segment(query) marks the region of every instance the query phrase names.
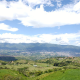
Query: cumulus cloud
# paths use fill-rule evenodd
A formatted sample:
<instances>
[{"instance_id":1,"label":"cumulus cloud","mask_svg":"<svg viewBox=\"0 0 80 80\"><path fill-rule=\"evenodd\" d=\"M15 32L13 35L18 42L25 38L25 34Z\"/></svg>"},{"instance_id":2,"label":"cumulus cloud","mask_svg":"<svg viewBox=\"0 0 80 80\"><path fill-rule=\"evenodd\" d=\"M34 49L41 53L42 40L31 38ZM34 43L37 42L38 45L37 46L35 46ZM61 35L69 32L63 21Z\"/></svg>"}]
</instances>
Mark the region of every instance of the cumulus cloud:
<instances>
[{"instance_id":1,"label":"cumulus cloud","mask_svg":"<svg viewBox=\"0 0 80 80\"><path fill-rule=\"evenodd\" d=\"M11 2L4 1L0 1L0 21L7 20L13 20L15 19L20 20L23 25L29 27L29 26L33 26L34 28L49 27L53 27L67 25L76 24L80 24L80 2L79 0L75 3L73 4L69 4L62 7L60 7L61 5L61 0L56 0L56 1L58 3L56 4L60 4L57 6L61 8L57 9L54 12L53 10L49 12L45 11L44 6L44 4L49 5L55 5L51 3L53 2L51 1L55 1L55 0L22 0L24 1L18 0L20 1L9 1ZM35 7L38 5L40 5L40 7Z\"/></svg>"},{"instance_id":2,"label":"cumulus cloud","mask_svg":"<svg viewBox=\"0 0 80 80\"><path fill-rule=\"evenodd\" d=\"M61 1L63 0L56 0L58 8L59 6L60 8L62 4Z\"/></svg>"},{"instance_id":3,"label":"cumulus cloud","mask_svg":"<svg viewBox=\"0 0 80 80\"><path fill-rule=\"evenodd\" d=\"M29 6L34 7L35 5L44 5L44 4L49 6L54 6L52 3L52 2L51 2L52 0L23 0L23 2L27 3ZM55 1L53 0L53 1Z\"/></svg>"},{"instance_id":4,"label":"cumulus cloud","mask_svg":"<svg viewBox=\"0 0 80 80\"><path fill-rule=\"evenodd\" d=\"M69 33L61 34L56 34L58 35L52 34L40 34L31 36L27 35L18 34L4 33L5 34L0 34L0 42L2 43L6 42L11 43L37 43L35 42L42 43L47 43L58 44L65 45L66 44L71 45L70 41L71 42L74 42L71 44L75 45L78 45L79 43L78 39L80 38L80 34L79 33L75 33L67 34ZM76 43L76 41L77 41L77 42Z\"/></svg>"},{"instance_id":5,"label":"cumulus cloud","mask_svg":"<svg viewBox=\"0 0 80 80\"><path fill-rule=\"evenodd\" d=\"M0 30L2 30L13 31L13 32L18 31L18 28L13 28L8 25L4 24L5 23L0 23Z\"/></svg>"}]
</instances>

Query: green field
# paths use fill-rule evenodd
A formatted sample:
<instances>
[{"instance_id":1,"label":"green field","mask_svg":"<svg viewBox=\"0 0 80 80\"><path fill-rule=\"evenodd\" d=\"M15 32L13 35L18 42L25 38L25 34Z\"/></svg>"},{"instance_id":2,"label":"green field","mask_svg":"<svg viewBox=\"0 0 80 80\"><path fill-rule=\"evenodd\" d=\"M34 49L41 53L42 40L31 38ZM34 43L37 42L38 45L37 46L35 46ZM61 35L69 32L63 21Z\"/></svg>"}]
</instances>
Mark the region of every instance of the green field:
<instances>
[{"instance_id":1,"label":"green field","mask_svg":"<svg viewBox=\"0 0 80 80\"><path fill-rule=\"evenodd\" d=\"M40 80L80 80L80 69L68 69L70 70L66 70L63 72L64 71L60 71L54 72L54 73L43 78Z\"/></svg>"},{"instance_id":2,"label":"green field","mask_svg":"<svg viewBox=\"0 0 80 80\"><path fill-rule=\"evenodd\" d=\"M3 80L4 80L4 76L5 77L4 75L12 76L15 78L16 77L20 77L21 79L22 80L80 80L80 69L70 69L63 71L61 71L63 70L49 73L42 74L42 75L30 78L25 77L23 74L20 74L16 71L9 70L5 69L1 69L3 70L0 70L0 79Z\"/></svg>"},{"instance_id":3,"label":"green field","mask_svg":"<svg viewBox=\"0 0 80 80\"><path fill-rule=\"evenodd\" d=\"M0 67L4 67L5 68L6 67L13 70L18 70L16 69L21 68L28 67L29 69L29 71L34 71L32 70L38 71L39 70L44 71L48 69L52 69L56 67L50 64L51 65L49 65L45 63L36 63L37 67L32 66L34 65L34 62L29 63L31 64L24 64L12 65L0 65Z\"/></svg>"},{"instance_id":4,"label":"green field","mask_svg":"<svg viewBox=\"0 0 80 80\"><path fill-rule=\"evenodd\" d=\"M20 78L20 80L26 80L28 78L23 75L24 74L19 74L19 72L17 71L12 70L8 69L1 69L0 72L0 79L2 80L15 80L16 78ZM9 78L11 79L6 79L8 78ZM12 78L13 78L14 79L12 79ZM5 79L4 79L4 78L5 78Z\"/></svg>"},{"instance_id":5,"label":"green field","mask_svg":"<svg viewBox=\"0 0 80 80\"><path fill-rule=\"evenodd\" d=\"M80 69L70 69L63 71L63 70L49 73L44 74L40 76L33 78L29 78L29 80L33 80L31 79L36 80L80 80Z\"/></svg>"},{"instance_id":6,"label":"green field","mask_svg":"<svg viewBox=\"0 0 80 80\"><path fill-rule=\"evenodd\" d=\"M35 61L27 60L20 60L5 62L7 61L1 61L0 59L0 80L80 80L80 75L79 77L80 71L80 58L78 57L71 58L67 57L68 58L62 57L64 58L60 57L62 58L58 57L55 57L57 58L51 58L43 59ZM36 67L33 65L37 65Z\"/></svg>"}]
</instances>

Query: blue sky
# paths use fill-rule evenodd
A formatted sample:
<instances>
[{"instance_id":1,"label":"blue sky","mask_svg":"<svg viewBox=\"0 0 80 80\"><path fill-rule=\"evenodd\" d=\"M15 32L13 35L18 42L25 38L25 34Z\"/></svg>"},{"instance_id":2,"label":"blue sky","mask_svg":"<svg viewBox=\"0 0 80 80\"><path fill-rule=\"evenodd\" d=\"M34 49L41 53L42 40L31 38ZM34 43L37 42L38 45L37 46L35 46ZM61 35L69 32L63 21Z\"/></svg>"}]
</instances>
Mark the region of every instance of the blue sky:
<instances>
[{"instance_id":1,"label":"blue sky","mask_svg":"<svg viewBox=\"0 0 80 80\"><path fill-rule=\"evenodd\" d=\"M69 45L73 45L80 46L80 0L1 0L0 3L0 43L6 43L4 42L11 43L37 43L35 42L42 43L50 43L54 44Z\"/></svg>"}]
</instances>

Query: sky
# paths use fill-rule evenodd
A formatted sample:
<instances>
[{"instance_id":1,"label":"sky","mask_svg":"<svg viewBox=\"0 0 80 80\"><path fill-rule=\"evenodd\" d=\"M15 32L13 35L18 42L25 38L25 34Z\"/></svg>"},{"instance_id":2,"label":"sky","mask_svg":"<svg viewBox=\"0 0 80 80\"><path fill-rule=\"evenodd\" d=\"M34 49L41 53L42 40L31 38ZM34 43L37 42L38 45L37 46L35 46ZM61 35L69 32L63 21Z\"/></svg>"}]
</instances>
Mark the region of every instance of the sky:
<instances>
[{"instance_id":1,"label":"sky","mask_svg":"<svg viewBox=\"0 0 80 80\"><path fill-rule=\"evenodd\" d=\"M80 46L80 0L0 0L0 43L49 43L54 44L67 45L71 45Z\"/></svg>"}]
</instances>

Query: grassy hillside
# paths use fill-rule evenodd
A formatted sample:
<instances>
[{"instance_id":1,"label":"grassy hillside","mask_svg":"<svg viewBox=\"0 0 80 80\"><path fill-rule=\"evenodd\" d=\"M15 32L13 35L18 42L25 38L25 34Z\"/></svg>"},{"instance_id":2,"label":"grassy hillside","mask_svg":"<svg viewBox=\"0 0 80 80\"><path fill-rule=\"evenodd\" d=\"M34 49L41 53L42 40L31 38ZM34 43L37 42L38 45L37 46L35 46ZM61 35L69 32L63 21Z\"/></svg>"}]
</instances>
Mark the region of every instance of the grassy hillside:
<instances>
[{"instance_id":1,"label":"grassy hillside","mask_svg":"<svg viewBox=\"0 0 80 80\"><path fill-rule=\"evenodd\" d=\"M80 80L80 69L68 69L70 70L66 70L63 72L64 71L60 71L54 72L54 73L49 75L45 77L40 79L41 80Z\"/></svg>"},{"instance_id":2,"label":"grassy hillside","mask_svg":"<svg viewBox=\"0 0 80 80\"><path fill-rule=\"evenodd\" d=\"M19 72L17 71L12 70L8 69L0 69L0 79L3 80L27 80L27 76L26 78L23 74L19 74Z\"/></svg>"},{"instance_id":3,"label":"grassy hillside","mask_svg":"<svg viewBox=\"0 0 80 80\"><path fill-rule=\"evenodd\" d=\"M7 61L1 61L0 59L0 79L3 80L80 80L79 73L80 75L80 57L58 57L54 58L48 58L34 61L30 60L21 60L11 61L5 62Z\"/></svg>"}]
</instances>

